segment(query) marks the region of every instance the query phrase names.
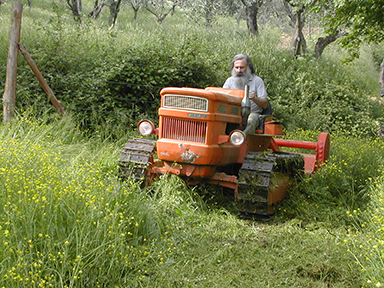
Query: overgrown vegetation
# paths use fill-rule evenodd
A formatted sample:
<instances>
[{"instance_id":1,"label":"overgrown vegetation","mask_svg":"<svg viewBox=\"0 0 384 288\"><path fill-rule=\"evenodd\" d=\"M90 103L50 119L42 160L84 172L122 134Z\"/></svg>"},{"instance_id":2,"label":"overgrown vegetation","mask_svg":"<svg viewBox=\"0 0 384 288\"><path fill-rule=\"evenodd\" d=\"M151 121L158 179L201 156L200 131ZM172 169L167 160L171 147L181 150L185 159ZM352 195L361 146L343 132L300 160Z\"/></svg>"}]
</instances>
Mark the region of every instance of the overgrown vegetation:
<instances>
[{"instance_id":1,"label":"overgrown vegetation","mask_svg":"<svg viewBox=\"0 0 384 288\"><path fill-rule=\"evenodd\" d=\"M362 55L364 63L355 62L348 65L340 63L340 59L325 53L322 59L316 60L310 55L298 59L292 56L282 44L282 32L266 26L258 37L250 37L244 24L239 26L230 19L217 23L213 28L190 27L184 20L186 11L177 11L160 26L152 23L145 24L139 19L132 24L132 15L120 13L118 27L112 30L107 30L97 22L74 23L63 3L49 5L45 11L36 4L33 9L24 11L21 42L23 42L57 96L66 109L73 112L75 121L87 129L98 130L100 126L127 126L127 122L144 113L155 120L160 88L171 86L184 86L191 87L222 86L229 73L229 63L233 56L241 52L249 54L255 63L257 73L265 80L274 109L275 117L283 121L288 131L299 128L348 133L355 136L373 136L383 121L383 106L370 98L379 95L379 85L374 89L378 79L373 54L366 50ZM18 81L18 109L33 105L37 112L48 110L51 105L26 62L21 58L19 62ZM4 83L8 40L3 40L0 48L0 59L4 69L0 69L0 78ZM2 23L9 23L9 10L4 9L0 15ZM369 71L357 72L368 63L373 67ZM8 39L8 27L1 32L3 39Z\"/></svg>"},{"instance_id":2,"label":"overgrown vegetation","mask_svg":"<svg viewBox=\"0 0 384 288\"><path fill-rule=\"evenodd\" d=\"M279 287L287 285L297 287L321 287L328 283L335 287L361 287L362 276L359 267L343 241L348 237L345 229L348 217L345 211L349 205L336 196L333 200L334 215L343 215L342 219L335 217L313 219L318 215L328 214L330 200L326 197L306 197L321 192L323 187L312 185L312 193L308 190L302 194L293 194L270 223L262 223L239 219L231 209L229 201L218 204L220 195L214 190L199 191L199 187L189 188L177 177L159 179L149 190L142 189L133 181L121 182L117 179L116 161L122 143L109 143L97 137L89 139L73 126L70 117L48 124L34 120L25 115L14 123L1 128L0 155L2 166L0 170L0 202L3 209L0 220L0 249L2 264L0 271L0 287L155 287L192 286L196 287L251 286ZM341 169L348 168L342 164Z\"/></svg>"},{"instance_id":3,"label":"overgrown vegetation","mask_svg":"<svg viewBox=\"0 0 384 288\"><path fill-rule=\"evenodd\" d=\"M144 14L132 23L132 15L121 13L115 29L107 30L96 22L75 23L60 4L46 7L44 1L23 13L22 41L67 111L65 118L59 118L26 62L20 57L18 73L17 116L14 122L0 128L0 232L0 287L270 287L380 287L383 282L383 246L382 179L384 147L382 140L375 137L378 126L383 124L383 107L379 98L378 72L377 68L383 52L379 47L363 48L361 58L351 63L343 63L343 53L335 46L328 49L319 61L308 55L297 59L284 49L281 32L265 26L258 37L249 37L246 27L226 20L209 29L188 26L181 11L166 19L161 26L145 23ZM281 205L273 219L268 224L237 219L231 198L211 187L188 187L177 177L161 178L149 189L141 189L136 182L118 182L116 162L125 141L135 134L136 118L143 116L156 119L160 88L167 86L221 86L228 75L229 60L239 52L249 54L255 63L257 74L265 79L276 119L283 120L289 139L315 141L319 131L331 132L331 157L328 164L318 173L304 179ZM5 5L1 9L0 20L5 28L0 33L0 91L3 95L10 19L9 6Z\"/></svg>"}]
</instances>

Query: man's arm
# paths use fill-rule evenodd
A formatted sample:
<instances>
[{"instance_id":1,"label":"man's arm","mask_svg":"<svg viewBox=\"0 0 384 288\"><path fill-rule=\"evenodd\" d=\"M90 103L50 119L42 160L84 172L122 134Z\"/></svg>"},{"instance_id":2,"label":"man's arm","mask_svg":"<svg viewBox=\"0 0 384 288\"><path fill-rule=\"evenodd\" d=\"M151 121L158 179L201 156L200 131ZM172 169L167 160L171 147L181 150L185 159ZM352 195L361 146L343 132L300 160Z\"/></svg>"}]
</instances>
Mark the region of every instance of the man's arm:
<instances>
[{"instance_id":1,"label":"man's arm","mask_svg":"<svg viewBox=\"0 0 384 288\"><path fill-rule=\"evenodd\" d=\"M263 108L267 108L268 104L268 102L267 98L263 98L257 97L254 91L250 91L249 94L249 96L250 100L251 100L260 107Z\"/></svg>"},{"instance_id":2,"label":"man's arm","mask_svg":"<svg viewBox=\"0 0 384 288\"><path fill-rule=\"evenodd\" d=\"M231 81L229 77L225 82L223 86L223 88L231 88Z\"/></svg>"}]
</instances>

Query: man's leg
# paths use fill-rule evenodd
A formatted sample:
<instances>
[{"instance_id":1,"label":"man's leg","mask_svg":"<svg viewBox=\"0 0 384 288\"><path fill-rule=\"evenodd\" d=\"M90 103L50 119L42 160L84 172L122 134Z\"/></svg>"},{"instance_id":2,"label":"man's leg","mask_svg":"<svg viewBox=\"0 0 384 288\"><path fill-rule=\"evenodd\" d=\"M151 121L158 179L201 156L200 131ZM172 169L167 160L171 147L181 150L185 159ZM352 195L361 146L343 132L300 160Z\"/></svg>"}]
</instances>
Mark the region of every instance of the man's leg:
<instances>
[{"instance_id":1,"label":"man's leg","mask_svg":"<svg viewBox=\"0 0 384 288\"><path fill-rule=\"evenodd\" d=\"M247 125L244 131L243 131L247 137L250 133L251 134L255 133L255 131L258 125L260 120L259 119L259 114L257 113L251 113L248 118L247 123Z\"/></svg>"}]
</instances>

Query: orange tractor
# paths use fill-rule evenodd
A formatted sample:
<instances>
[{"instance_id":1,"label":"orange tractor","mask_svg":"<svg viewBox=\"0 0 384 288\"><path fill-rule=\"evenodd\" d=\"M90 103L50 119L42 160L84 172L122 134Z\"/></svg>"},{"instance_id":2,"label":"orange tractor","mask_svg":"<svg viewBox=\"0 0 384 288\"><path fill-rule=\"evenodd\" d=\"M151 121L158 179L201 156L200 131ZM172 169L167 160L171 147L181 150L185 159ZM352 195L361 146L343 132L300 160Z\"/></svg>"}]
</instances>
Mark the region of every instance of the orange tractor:
<instances>
[{"instance_id":1,"label":"orange tractor","mask_svg":"<svg viewBox=\"0 0 384 288\"><path fill-rule=\"evenodd\" d=\"M272 120L272 112L269 105L261 119L258 130L246 136L243 132L249 112L250 104L247 91L210 87L205 89L168 87L161 90L161 106L158 111L159 115L159 127L155 128L154 124L148 120L141 120L137 126L142 136L157 135L157 141L140 138L130 139L123 149L119 163L122 178L133 177L149 185L155 177L165 174L174 174L180 176L190 185L205 183L223 186L233 190L239 212L248 216L267 217L274 212L274 204L286 197L290 185L297 174L304 173L310 174L319 168L328 159L330 139L328 133L320 133L317 142L308 142L279 139L274 136L283 135L282 123ZM290 147L314 150L310 154L299 153L289 153L280 151L280 147Z\"/></svg>"}]
</instances>

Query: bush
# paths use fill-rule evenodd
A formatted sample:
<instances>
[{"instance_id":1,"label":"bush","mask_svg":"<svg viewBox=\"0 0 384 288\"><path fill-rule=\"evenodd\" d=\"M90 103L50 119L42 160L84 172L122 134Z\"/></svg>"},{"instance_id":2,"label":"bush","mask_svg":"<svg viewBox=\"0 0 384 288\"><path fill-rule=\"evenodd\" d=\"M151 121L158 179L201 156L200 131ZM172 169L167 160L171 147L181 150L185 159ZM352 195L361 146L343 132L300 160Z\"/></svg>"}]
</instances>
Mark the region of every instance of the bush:
<instances>
[{"instance_id":1,"label":"bush","mask_svg":"<svg viewBox=\"0 0 384 288\"><path fill-rule=\"evenodd\" d=\"M75 23L62 3L24 14L28 33L24 35L22 41L58 98L80 126L95 131L102 127L111 127L110 135L117 138L117 127L124 129L134 127L138 119L144 116L156 120L160 89L167 86L187 86L192 87L221 86L229 75L229 63L234 55L240 53L248 53L255 64L257 73L265 80L276 118L282 120L287 130L301 129L315 129L334 133L345 132L356 136L373 137L383 121L383 106L376 101L370 100L376 89L368 78L376 72L376 67L362 69L364 64L356 61L347 65L341 64L341 59L328 53L319 61L310 56L295 58L285 49L281 47L281 31L266 27L258 37L250 37L241 25L234 30L235 23L228 21L210 29L187 26L183 12L177 12L160 26L133 24L131 18L124 16L116 29L108 30L99 23L85 19L81 25ZM52 107L26 62L22 58L19 62L18 81L18 110L33 105L37 115ZM364 58L373 63L372 56L365 50ZM5 82L5 68L0 73L0 81ZM6 53L1 53L0 60L6 64ZM360 68L368 73L360 74L353 73ZM45 13L38 23L34 20L41 14ZM6 51L7 47L1 44L0 51ZM3 39L7 31L0 33ZM0 85L0 94L4 88Z\"/></svg>"}]
</instances>

